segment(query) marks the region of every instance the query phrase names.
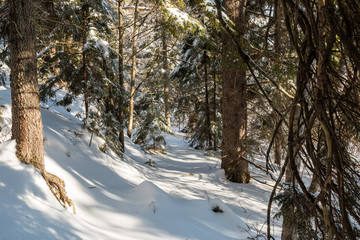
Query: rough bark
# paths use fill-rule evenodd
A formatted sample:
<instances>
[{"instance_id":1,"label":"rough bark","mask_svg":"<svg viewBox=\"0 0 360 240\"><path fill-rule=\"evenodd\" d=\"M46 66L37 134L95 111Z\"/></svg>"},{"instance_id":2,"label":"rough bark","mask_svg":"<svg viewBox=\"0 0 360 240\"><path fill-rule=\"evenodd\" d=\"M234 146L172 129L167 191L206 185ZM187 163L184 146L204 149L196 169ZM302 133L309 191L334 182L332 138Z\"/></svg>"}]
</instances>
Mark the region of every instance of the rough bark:
<instances>
[{"instance_id":1,"label":"rough bark","mask_svg":"<svg viewBox=\"0 0 360 240\"><path fill-rule=\"evenodd\" d=\"M11 76L12 118L12 138L16 140L16 151L18 159L26 164L30 164L42 171L44 167L43 129L40 110L39 91L37 80L36 52L35 45L35 25L33 17L34 9L32 1L28 0L9 0L10 26L10 33L9 38L11 57Z\"/></svg>"},{"instance_id":2,"label":"rough bark","mask_svg":"<svg viewBox=\"0 0 360 240\"><path fill-rule=\"evenodd\" d=\"M246 66L238 55L236 47L227 33L223 32L222 67L223 93L222 106L223 128L222 155L222 163L221 167L225 170L225 174L230 181L242 183L248 183L250 179L250 174L248 168L248 162L245 160L247 155L246 152L247 104L246 85ZM247 3L247 0L225 0L223 4L228 13L229 18L235 23L235 29L241 37L246 29L246 16L245 12Z\"/></svg>"},{"instance_id":3,"label":"rough bark","mask_svg":"<svg viewBox=\"0 0 360 240\"><path fill-rule=\"evenodd\" d=\"M21 162L32 165L41 173L52 192L63 207L74 206L73 202L66 194L64 182L58 177L45 171L44 156L43 133L43 128L40 110L39 89L37 78L37 70L35 42L34 1L28 0L9 0L8 3L10 23L9 40L11 62L10 60L11 73L10 77L11 81L12 117L12 138L16 140L16 155ZM75 206L73 209L75 214Z\"/></svg>"}]
</instances>

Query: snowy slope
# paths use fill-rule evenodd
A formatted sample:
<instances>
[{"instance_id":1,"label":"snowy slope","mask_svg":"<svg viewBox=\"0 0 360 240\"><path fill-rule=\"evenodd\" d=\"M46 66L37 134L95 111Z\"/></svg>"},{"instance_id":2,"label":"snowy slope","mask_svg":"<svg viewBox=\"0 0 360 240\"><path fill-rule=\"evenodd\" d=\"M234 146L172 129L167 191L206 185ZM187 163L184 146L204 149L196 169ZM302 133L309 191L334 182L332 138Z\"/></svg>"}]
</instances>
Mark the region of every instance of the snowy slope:
<instances>
[{"instance_id":1,"label":"snowy slope","mask_svg":"<svg viewBox=\"0 0 360 240\"><path fill-rule=\"evenodd\" d=\"M77 215L73 214L72 209L64 210L53 196L39 173L30 166L22 164L16 159L14 151L15 142L8 139L9 135L1 138L0 151L0 239L156 239L199 239L208 240L245 239L262 234L266 231L265 225L267 201L271 188L254 182L248 185L236 184L228 182L219 168L220 164L219 159L205 156L203 151L195 150L188 147L181 134L167 136L167 155L147 155L141 151L139 147L126 139L126 154L122 159L110 152L104 153L98 149L103 143L102 139L95 137L89 148L90 133L83 129L80 123L72 114L81 110L81 104L76 102L71 113L60 107L52 107L42 110L44 127L45 163L47 171L54 173L64 180L69 197L75 202ZM5 105L3 116L8 124L11 120L10 89L6 87L0 87L0 105ZM157 163L155 168L143 164L150 159ZM224 213L216 213L211 210L218 205ZM275 227L278 238L280 231L279 227Z\"/></svg>"}]
</instances>

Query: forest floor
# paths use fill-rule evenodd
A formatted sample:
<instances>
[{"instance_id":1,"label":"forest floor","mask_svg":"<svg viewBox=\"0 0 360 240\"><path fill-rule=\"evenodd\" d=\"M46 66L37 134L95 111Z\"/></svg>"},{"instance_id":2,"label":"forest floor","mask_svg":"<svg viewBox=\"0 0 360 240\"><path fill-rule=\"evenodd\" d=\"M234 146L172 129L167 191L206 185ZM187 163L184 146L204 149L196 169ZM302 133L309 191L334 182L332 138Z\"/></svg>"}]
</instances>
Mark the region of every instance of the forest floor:
<instances>
[{"instance_id":1,"label":"forest floor","mask_svg":"<svg viewBox=\"0 0 360 240\"><path fill-rule=\"evenodd\" d=\"M72 104L70 113L61 106L43 105L42 114L44 129L45 160L46 170L62 178L65 182L68 195L74 202L76 207L76 215L72 208L64 209L53 196L39 173L31 167L20 163L15 156L15 142L10 140L11 112L10 89L8 85L0 87L0 105L4 106L2 115L3 119L0 143L0 240L17 239L129 239L140 240L144 239L189 240L265 239L266 227L266 214L268 201L272 188L253 180L248 184L238 184L227 181L221 168L219 158L211 156L204 151L190 148L183 134L166 135L166 154L155 153L146 154L126 137L126 152L122 158L108 150L104 153L98 149L105 143L102 139L95 136L89 148L91 133L83 129L82 123L74 116L82 110L81 100ZM280 238L281 229L280 222L272 219L272 233L276 240ZM267 179L261 179L271 185L275 184ZM274 208L272 215L277 211L276 203ZM217 207L220 212L212 211ZM144 164L150 160L151 164Z\"/></svg>"}]
</instances>

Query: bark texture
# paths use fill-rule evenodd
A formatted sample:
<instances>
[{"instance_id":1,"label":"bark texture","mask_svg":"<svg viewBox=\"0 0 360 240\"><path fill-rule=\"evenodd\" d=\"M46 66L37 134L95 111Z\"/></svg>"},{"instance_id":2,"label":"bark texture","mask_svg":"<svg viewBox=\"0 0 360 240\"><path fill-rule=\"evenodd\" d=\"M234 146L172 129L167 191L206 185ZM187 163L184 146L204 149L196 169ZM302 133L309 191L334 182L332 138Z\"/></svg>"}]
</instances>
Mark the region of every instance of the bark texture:
<instances>
[{"instance_id":1,"label":"bark texture","mask_svg":"<svg viewBox=\"0 0 360 240\"><path fill-rule=\"evenodd\" d=\"M40 111L39 88L37 81L36 51L35 48L35 32L33 15L34 7L32 1L28 0L13 0L8 1L10 18L9 37L11 57L11 76L12 118L12 138L16 140L16 151L18 159L26 164L30 164L41 170L44 169L44 164L43 129Z\"/></svg>"},{"instance_id":2,"label":"bark texture","mask_svg":"<svg viewBox=\"0 0 360 240\"><path fill-rule=\"evenodd\" d=\"M12 138L16 140L16 155L21 162L32 165L39 170L53 194L64 207L73 206L73 201L67 197L63 180L52 174L46 172L44 162L43 128L40 110L39 89L37 78L37 65L35 43L34 3L32 0L8 0L10 26L9 36L11 63L10 61L11 72L11 76L12 122ZM75 214L75 206L73 209Z\"/></svg>"},{"instance_id":3,"label":"bark texture","mask_svg":"<svg viewBox=\"0 0 360 240\"><path fill-rule=\"evenodd\" d=\"M248 164L246 160L246 143L247 121L247 101L246 78L246 67L241 59L233 42L228 34L224 32L223 34L222 67L223 93L222 105L223 127L222 156L222 167L225 171L226 176L230 181L242 183L248 183L250 179L250 174L248 168ZM235 23L235 30L242 36L246 29L246 16L245 12L247 3L247 0L225 0L223 4L228 13L229 18Z\"/></svg>"}]
</instances>

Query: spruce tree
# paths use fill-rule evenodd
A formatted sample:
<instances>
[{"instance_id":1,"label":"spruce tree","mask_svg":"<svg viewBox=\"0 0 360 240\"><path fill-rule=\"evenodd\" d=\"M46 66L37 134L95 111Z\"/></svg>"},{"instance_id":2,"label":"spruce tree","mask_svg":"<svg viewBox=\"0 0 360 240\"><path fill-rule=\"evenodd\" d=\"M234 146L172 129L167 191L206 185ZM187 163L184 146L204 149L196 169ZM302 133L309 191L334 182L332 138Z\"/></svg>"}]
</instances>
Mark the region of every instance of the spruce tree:
<instances>
[{"instance_id":1,"label":"spruce tree","mask_svg":"<svg viewBox=\"0 0 360 240\"><path fill-rule=\"evenodd\" d=\"M92 1L83 1L71 4L60 4L57 6L64 16L65 23L57 26L48 44L57 50L54 55L49 51L45 52L42 57L43 61L40 67L41 75L46 81L41 88L41 97L42 101L46 101L49 97L56 101L54 97L56 92L60 86L65 86L69 92L62 99L58 100L56 104L66 106L71 104L73 100L81 94L84 96L84 114L81 118L90 131L94 132L103 137L111 148L117 152L121 152L124 148L123 143L119 143L118 136L122 129L124 123L120 121L120 114L118 100L125 94L118 79L119 66L118 61L118 53L113 45L114 40L110 34L112 31L111 26L113 26L116 13L115 9L104 2ZM65 44L58 46L57 41L65 40Z\"/></svg>"},{"instance_id":2,"label":"spruce tree","mask_svg":"<svg viewBox=\"0 0 360 240\"><path fill-rule=\"evenodd\" d=\"M219 49L216 44L217 39L208 35L203 36L199 35L186 36L187 37L182 49L178 66L171 72L171 77L177 80L177 102L176 113L179 119L181 116L188 119L187 124L183 130L187 133L190 140L190 145L196 148L210 148L213 143L220 141L221 131L220 125L221 121L216 114L218 107L219 101L217 97L219 95L216 86L216 81L217 70L219 67L218 56L217 52ZM212 96L212 105L210 100Z\"/></svg>"}]
</instances>

